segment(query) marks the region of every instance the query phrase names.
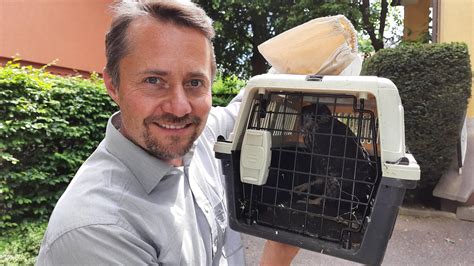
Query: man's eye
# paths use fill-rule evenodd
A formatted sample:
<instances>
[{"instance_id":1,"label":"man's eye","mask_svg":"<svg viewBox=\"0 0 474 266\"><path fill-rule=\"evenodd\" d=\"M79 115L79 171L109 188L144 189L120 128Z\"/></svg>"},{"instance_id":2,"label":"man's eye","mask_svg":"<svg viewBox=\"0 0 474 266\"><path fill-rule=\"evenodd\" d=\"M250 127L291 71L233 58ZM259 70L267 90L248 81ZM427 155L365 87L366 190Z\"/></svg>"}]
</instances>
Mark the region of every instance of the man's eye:
<instances>
[{"instance_id":1,"label":"man's eye","mask_svg":"<svg viewBox=\"0 0 474 266\"><path fill-rule=\"evenodd\" d=\"M155 77L147 77L145 80L146 83L155 84L156 84L160 82L159 78Z\"/></svg>"},{"instance_id":2,"label":"man's eye","mask_svg":"<svg viewBox=\"0 0 474 266\"><path fill-rule=\"evenodd\" d=\"M190 81L190 85L193 87L197 87L203 85L203 82L200 80L195 79Z\"/></svg>"}]
</instances>

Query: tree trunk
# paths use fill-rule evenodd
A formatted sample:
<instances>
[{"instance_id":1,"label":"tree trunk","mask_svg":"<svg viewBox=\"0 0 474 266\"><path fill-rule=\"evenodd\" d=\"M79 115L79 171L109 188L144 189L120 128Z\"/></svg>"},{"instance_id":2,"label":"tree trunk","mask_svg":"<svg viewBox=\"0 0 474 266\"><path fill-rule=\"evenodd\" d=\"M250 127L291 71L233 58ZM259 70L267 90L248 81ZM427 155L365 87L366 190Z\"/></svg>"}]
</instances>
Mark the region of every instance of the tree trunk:
<instances>
[{"instance_id":1,"label":"tree trunk","mask_svg":"<svg viewBox=\"0 0 474 266\"><path fill-rule=\"evenodd\" d=\"M252 72L252 76L263 74L267 72L267 66L265 58L262 56L258 50L256 45L253 45L252 53L253 51L253 53L251 57Z\"/></svg>"},{"instance_id":2,"label":"tree trunk","mask_svg":"<svg viewBox=\"0 0 474 266\"><path fill-rule=\"evenodd\" d=\"M262 14L257 12L253 12L250 16L252 21L250 21L253 34L251 38L252 49L251 64L252 68L251 72L252 76L262 74L267 72L267 66L266 61L263 57L258 50L258 45L266 41L271 38L270 31L267 27L267 18L268 14L264 13Z\"/></svg>"},{"instance_id":3,"label":"tree trunk","mask_svg":"<svg viewBox=\"0 0 474 266\"><path fill-rule=\"evenodd\" d=\"M385 22L388 11L388 5L387 0L382 0L380 16L379 15L380 26L376 35L376 30L370 20L370 4L369 0L363 0L359 6L362 16L363 27L369 36L373 47L375 51L377 51L384 48L383 38L384 34L384 29L386 21Z\"/></svg>"}]
</instances>

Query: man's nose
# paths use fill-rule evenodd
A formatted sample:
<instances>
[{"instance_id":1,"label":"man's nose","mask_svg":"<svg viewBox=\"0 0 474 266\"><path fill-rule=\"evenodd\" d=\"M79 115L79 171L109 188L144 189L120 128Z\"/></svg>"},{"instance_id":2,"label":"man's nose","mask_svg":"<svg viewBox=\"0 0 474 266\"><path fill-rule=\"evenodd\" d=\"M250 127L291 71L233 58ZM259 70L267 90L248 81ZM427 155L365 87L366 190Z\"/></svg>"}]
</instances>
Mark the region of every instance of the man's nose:
<instances>
[{"instance_id":1,"label":"man's nose","mask_svg":"<svg viewBox=\"0 0 474 266\"><path fill-rule=\"evenodd\" d=\"M191 107L190 99L186 93L185 89L181 86L176 86L170 90L166 100L163 105L162 108L164 112L172 114L178 117L182 117L190 113L192 108Z\"/></svg>"}]
</instances>

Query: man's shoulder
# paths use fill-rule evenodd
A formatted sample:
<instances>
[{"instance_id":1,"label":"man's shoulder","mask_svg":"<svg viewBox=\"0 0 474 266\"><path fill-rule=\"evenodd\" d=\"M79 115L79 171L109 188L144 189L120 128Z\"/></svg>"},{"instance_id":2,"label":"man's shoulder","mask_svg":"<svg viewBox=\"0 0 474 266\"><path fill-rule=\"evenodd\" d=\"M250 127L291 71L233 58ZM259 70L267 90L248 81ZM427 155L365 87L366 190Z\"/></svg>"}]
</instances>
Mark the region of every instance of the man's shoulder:
<instances>
[{"instance_id":1,"label":"man's shoulder","mask_svg":"<svg viewBox=\"0 0 474 266\"><path fill-rule=\"evenodd\" d=\"M50 218L47 232L45 236L45 241L53 242L57 238L66 233L77 229L95 225L116 225L120 223L120 217L118 213L121 208L121 203L123 200L123 195L129 191L130 184L134 179L130 177L131 173L120 161L100 148L98 148L82 165L57 203Z\"/></svg>"},{"instance_id":2,"label":"man's shoulder","mask_svg":"<svg viewBox=\"0 0 474 266\"><path fill-rule=\"evenodd\" d=\"M42 248L49 248L57 240L67 235L73 235L80 230L84 232L88 230L97 226L103 226L103 228L111 227L109 228L117 227L119 224L119 220L117 216L111 215L102 215L99 217L79 217L70 216L71 220L64 221L60 217L56 216L57 217L52 216L48 225L47 231L45 233L44 238L42 244Z\"/></svg>"},{"instance_id":3,"label":"man's shoulder","mask_svg":"<svg viewBox=\"0 0 474 266\"><path fill-rule=\"evenodd\" d=\"M139 264L155 264L157 254L155 249L131 231L124 227L119 223L112 221L103 220L99 222L89 223L85 222L82 226L78 225L65 231L61 234L53 239L44 238L37 260L37 265L67 265L65 264L91 265L102 264L106 262L113 264L120 264L124 263L132 265Z\"/></svg>"}]
</instances>

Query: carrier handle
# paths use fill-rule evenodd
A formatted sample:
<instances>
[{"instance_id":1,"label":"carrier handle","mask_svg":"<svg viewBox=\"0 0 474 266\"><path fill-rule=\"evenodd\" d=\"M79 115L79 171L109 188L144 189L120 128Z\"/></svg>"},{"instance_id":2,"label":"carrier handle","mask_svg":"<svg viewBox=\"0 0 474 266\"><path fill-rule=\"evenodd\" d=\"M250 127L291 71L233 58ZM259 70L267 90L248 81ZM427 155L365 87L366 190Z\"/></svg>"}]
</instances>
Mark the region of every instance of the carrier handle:
<instances>
[{"instance_id":1,"label":"carrier handle","mask_svg":"<svg viewBox=\"0 0 474 266\"><path fill-rule=\"evenodd\" d=\"M323 77L324 77L323 75L315 74L310 74L312 75L307 75L305 79L307 81L322 81Z\"/></svg>"}]
</instances>

